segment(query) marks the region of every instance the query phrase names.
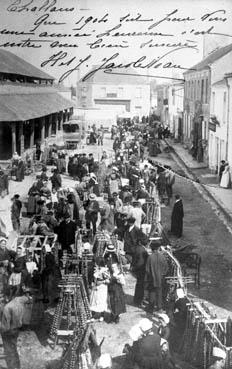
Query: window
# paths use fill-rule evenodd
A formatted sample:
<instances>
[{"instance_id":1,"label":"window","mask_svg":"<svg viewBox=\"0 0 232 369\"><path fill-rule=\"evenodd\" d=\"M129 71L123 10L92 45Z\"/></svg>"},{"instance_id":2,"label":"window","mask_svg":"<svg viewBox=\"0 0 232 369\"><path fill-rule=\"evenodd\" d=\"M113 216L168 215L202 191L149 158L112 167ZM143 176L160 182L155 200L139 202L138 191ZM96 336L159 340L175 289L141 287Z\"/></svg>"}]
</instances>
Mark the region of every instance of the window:
<instances>
[{"instance_id":1,"label":"window","mask_svg":"<svg viewBox=\"0 0 232 369\"><path fill-rule=\"evenodd\" d=\"M194 100L194 81L192 81L191 86L191 99Z\"/></svg>"},{"instance_id":2,"label":"window","mask_svg":"<svg viewBox=\"0 0 232 369\"><path fill-rule=\"evenodd\" d=\"M106 88L105 87L101 87L100 92L100 96L102 97L106 97Z\"/></svg>"},{"instance_id":3,"label":"window","mask_svg":"<svg viewBox=\"0 0 232 369\"><path fill-rule=\"evenodd\" d=\"M142 88L136 88L136 98L141 98L142 96Z\"/></svg>"},{"instance_id":4,"label":"window","mask_svg":"<svg viewBox=\"0 0 232 369\"><path fill-rule=\"evenodd\" d=\"M200 88L201 90L200 80L198 80L197 83L197 98L199 101L201 97L201 93Z\"/></svg>"},{"instance_id":5,"label":"window","mask_svg":"<svg viewBox=\"0 0 232 369\"><path fill-rule=\"evenodd\" d=\"M117 98L117 93L113 92L109 92L111 93L107 93L106 97L109 98Z\"/></svg>"},{"instance_id":6,"label":"window","mask_svg":"<svg viewBox=\"0 0 232 369\"><path fill-rule=\"evenodd\" d=\"M118 95L121 99L123 96L123 89L124 88L120 87L118 89Z\"/></svg>"},{"instance_id":7,"label":"window","mask_svg":"<svg viewBox=\"0 0 232 369\"><path fill-rule=\"evenodd\" d=\"M208 78L206 78L205 85L206 83L205 88L205 103L208 103Z\"/></svg>"},{"instance_id":8,"label":"window","mask_svg":"<svg viewBox=\"0 0 232 369\"><path fill-rule=\"evenodd\" d=\"M172 105L175 105L175 89L172 89Z\"/></svg>"},{"instance_id":9,"label":"window","mask_svg":"<svg viewBox=\"0 0 232 369\"><path fill-rule=\"evenodd\" d=\"M225 91L223 94L223 124L227 123L226 122L226 108L227 94Z\"/></svg>"},{"instance_id":10,"label":"window","mask_svg":"<svg viewBox=\"0 0 232 369\"><path fill-rule=\"evenodd\" d=\"M204 103L204 79L202 79L201 82L201 102Z\"/></svg>"},{"instance_id":11,"label":"window","mask_svg":"<svg viewBox=\"0 0 232 369\"><path fill-rule=\"evenodd\" d=\"M213 92L212 95L212 111L214 115L215 112L215 92Z\"/></svg>"}]
</instances>

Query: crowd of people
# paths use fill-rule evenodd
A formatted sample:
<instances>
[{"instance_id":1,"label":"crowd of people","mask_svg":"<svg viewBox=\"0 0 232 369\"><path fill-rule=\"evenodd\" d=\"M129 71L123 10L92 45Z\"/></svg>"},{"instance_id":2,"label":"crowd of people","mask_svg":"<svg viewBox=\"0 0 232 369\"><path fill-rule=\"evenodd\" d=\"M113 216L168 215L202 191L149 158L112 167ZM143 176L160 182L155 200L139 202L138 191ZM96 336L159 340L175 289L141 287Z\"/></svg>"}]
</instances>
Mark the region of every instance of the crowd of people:
<instances>
[{"instance_id":1,"label":"crowd of people","mask_svg":"<svg viewBox=\"0 0 232 369\"><path fill-rule=\"evenodd\" d=\"M130 335L134 342L132 346L126 345L125 350L128 360L127 367L132 369L135 362L141 369L170 369L178 367L170 352L177 351L184 331L187 311L185 292L181 289L177 289L171 302L166 300L168 287L165 278L169 271L169 264L162 249L162 238L156 233L151 237L151 225L148 216L150 203L154 206L164 203L168 206L173 195L173 186L175 182L175 174L169 166L161 165L147 158L147 150L154 150L149 143L155 143L156 147L162 134L160 125L151 126L147 124L142 130L133 126L121 124L111 132L114 153L113 158L104 150L100 159L96 161L93 154L77 153L69 154L63 151L51 150L52 167L44 166L29 190L27 204L28 227L24 232L28 235L51 238L56 234L57 240L56 248L49 240L44 246L44 256L42 268L41 263L29 249L19 244L14 251L7 248L7 243L11 228L20 235L22 228L21 222L22 202L18 194L14 195L10 203L2 205L7 197L7 189L1 191L0 214L1 225L0 254L2 290L6 303L28 291L40 289L44 305L57 303L57 296L51 301L49 288L56 288L63 272L68 273L64 260L75 258L77 253L77 234L81 241L81 252L92 255L92 263L89 271L90 307L94 319L104 320L108 323L119 324L121 314L125 313L127 308L125 295L126 273L131 272L136 279L133 300L133 304L145 310L148 314L149 319L143 319L131 330ZM184 212L181 197L176 194L171 221L171 231L177 237L182 237ZM64 174L73 180L73 187L68 187L63 184Z\"/></svg>"}]
</instances>

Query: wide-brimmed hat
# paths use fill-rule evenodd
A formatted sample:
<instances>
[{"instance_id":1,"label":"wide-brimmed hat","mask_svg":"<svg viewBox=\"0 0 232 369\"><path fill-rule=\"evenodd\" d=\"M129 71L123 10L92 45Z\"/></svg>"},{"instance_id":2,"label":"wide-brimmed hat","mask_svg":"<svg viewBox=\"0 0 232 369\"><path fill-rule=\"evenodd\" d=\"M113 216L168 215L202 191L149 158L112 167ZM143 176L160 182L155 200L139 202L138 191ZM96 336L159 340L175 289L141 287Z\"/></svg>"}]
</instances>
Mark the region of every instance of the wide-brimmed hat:
<instances>
[{"instance_id":1,"label":"wide-brimmed hat","mask_svg":"<svg viewBox=\"0 0 232 369\"><path fill-rule=\"evenodd\" d=\"M52 252L51 251L51 246L48 244L46 244L44 245L45 249L46 253Z\"/></svg>"},{"instance_id":2,"label":"wide-brimmed hat","mask_svg":"<svg viewBox=\"0 0 232 369\"><path fill-rule=\"evenodd\" d=\"M96 194L92 193L89 195L89 200L96 200L97 197Z\"/></svg>"},{"instance_id":3,"label":"wide-brimmed hat","mask_svg":"<svg viewBox=\"0 0 232 369\"><path fill-rule=\"evenodd\" d=\"M140 321L138 324L140 328L143 332L145 332L151 329L152 329L153 325L153 322L150 320L146 318L145 318L141 320Z\"/></svg>"},{"instance_id":4,"label":"wide-brimmed hat","mask_svg":"<svg viewBox=\"0 0 232 369\"><path fill-rule=\"evenodd\" d=\"M109 252L115 252L115 246L113 244L109 244L106 246L106 250Z\"/></svg>"},{"instance_id":5,"label":"wide-brimmed hat","mask_svg":"<svg viewBox=\"0 0 232 369\"><path fill-rule=\"evenodd\" d=\"M221 359L226 359L226 352L218 347L214 347L213 350L212 354L213 354L214 357L223 358Z\"/></svg>"},{"instance_id":6,"label":"wide-brimmed hat","mask_svg":"<svg viewBox=\"0 0 232 369\"><path fill-rule=\"evenodd\" d=\"M140 337L141 339L141 337L143 333L139 325L140 324L137 324L131 328L129 332L129 334L130 338L134 341L137 341Z\"/></svg>"},{"instance_id":7,"label":"wide-brimmed hat","mask_svg":"<svg viewBox=\"0 0 232 369\"><path fill-rule=\"evenodd\" d=\"M170 319L167 314L163 313L161 313L158 315L159 319L163 320L166 325L169 324L170 320Z\"/></svg>"},{"instance_id":8,"label":"wide-brimmed hat","mask_svg":"<svg viewBox=\"0 0 232 369\"><path fill-rule=\"evenodd\" d=\"M185 296L184 290L181 288L177 288L176 290L176 294L178 299L184 298Z\"/></svg>"},{"instance_id":9,"label":"wide-brimmed hat","mask_svg":"<svg viewBox=\"0 0 232 369\"><path fill-rule=\"evenodd\" d=\"M4 237L0 237L0 243L4 241L5 242L7 242L7 239Z\"/></svg>"}]
</instances>

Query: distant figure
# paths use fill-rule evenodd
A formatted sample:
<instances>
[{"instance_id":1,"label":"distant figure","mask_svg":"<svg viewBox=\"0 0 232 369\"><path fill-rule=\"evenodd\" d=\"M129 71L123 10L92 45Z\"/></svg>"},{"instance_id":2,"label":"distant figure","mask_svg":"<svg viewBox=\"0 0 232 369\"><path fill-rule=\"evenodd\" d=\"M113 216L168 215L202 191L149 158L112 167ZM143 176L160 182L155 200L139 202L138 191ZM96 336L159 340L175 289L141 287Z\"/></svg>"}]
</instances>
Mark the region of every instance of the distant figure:
<instances>
[{"instance_id":1,"label":"distant figure","mask_svg":"<svg viewBox=\"0 0 232 369\"><path fill-rule=\"evenodd\" d=\"M176 200L173 209L171 219L171 232L176 236L179 238L182 236L183 228L183 216L184 218L183 204L181 199L179 195L176 195L175 198Z\"/></svg>"},{"instance_id":2,"label":"distant figure","mask_svg":"<svg viewBox=\"0 0 232 369\"><path fill-rule=\"evenodd\" d=\"M228 163L226 163L225 165L224 172L223 170L222 175L220 183L220 187L227 188L231 187L230 186L230 169Z\"/></svg>"},{"instance_id":3,"label":"distant figure","mask_svg":"<svg viewBox=\"0 0 232 369\"><path fill-rule=\"evenodd\" d=\"M165 257L159 250L161 245L159 241L153 240L150 245L153 253L149 255L147 259L145 275L145 289L147 289L149 294L148 301L149 299L149 304L146 311L152 314L155 308L158 312L162 309L163 299L163 288L165 275L167 274L168 269L168 265Z\"/></svg>"},{"instance_id":4,"label":"distant figure","mask_svg":"<svg viewBox=\"0 0 232 369\"><path fill-rule=\"evenodd\" d=\"M226 163L225 160L222 160L220 165L219 174L219 184L220 184L223 172L225 168Z\"/></svg>"}]
</instances>

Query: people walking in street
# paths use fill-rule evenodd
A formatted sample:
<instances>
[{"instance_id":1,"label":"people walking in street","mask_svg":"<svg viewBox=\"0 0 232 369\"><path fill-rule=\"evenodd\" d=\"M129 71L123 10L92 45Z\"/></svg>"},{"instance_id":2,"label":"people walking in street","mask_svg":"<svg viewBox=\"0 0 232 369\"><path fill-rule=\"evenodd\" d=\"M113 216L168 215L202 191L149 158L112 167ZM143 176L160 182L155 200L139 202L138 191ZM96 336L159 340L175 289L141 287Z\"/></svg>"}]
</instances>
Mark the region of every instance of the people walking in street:
<instances>
[{"instance_id":1,"label":"people walking in street","mask_svg":"<svg viewBox=\"0 0 232 369\"><path fill-rule=\"evenodd\" d=\"M92 312L93 318L98 319L102 317L107 313L109 314L110 312L108 298L108 285L110 281L110 272L108 268L105 264L104 259L100 259L102 260L97 260L97 263L95 267L93 276L94 278L93 286L92 291L90 297L90 308Z\"/></svg>"},{"instance_id":2,"label":"people walking in street","mask_svg":"<svg viewBox=\"0 0 232 369\"><path fill-rule=\"evenodd\" d=\"M141 335L134 341L132 347L129 346L129 354L132 364L132 368L136 367L146 369L164 369L161 348L161 339L159 335L153 331L153 323L149 319L145 318L139 322L138 327L141 331Z\"/></svg>"},{"instance_id":3,"label":"people walking in street","mask_svg":"<svg viewBox=\"0 0 232 369\"><path fill-rule=\"evenodd\" d=\"M19 194L15 194L13 198L12 199L11 213L11 217L13 228L16 232L19 232L20 230L20 219L22 206L22 202L19 200L20 196Z\"/></svg>"},{"instance_id":4,"label":"people walking in street","mask_svg":"<svg viewBox=\"0 0 232 369\"><path fill-rule=\"evenodd\" d=\"M109 298L111 311L112 319L112 320L115 324L119 323L120 317L121 314L126 312L125 293L124 295L123 287L125 284L125 279L122 272L121 272L117 263L113 263L110 267L110 279L108 287Z\"/></svg>"},{"instance_id":5,"label":"people walking in street","mask_svg":"<svg viewBox=\"0 0 232 369\"><path fill-rule=\"evenodd\" d=\"M166 192L168 199L168 205L170 202L171 197L172 199L173 193L173 186L175 182L175 175L173 171L172 171L170 167L169 167L165 170L166 186Z\"/></svg>"},{"instance_id":6,"label":"people walking in street","mask_svg":"<svg viewBox=\"0 0 232 369\"><path fill-rule=\"evenodd\" d=\"M132 265L131 266L132 273L134 274L136 278L136 282L133 301L136 306L141 306L144 296L144 283L146 268L146 266L148 255L147 249L142 245L140 243L135 249L135 251Z\"/></svg>"},{"instance_id":7,"label":"people walking in street","mask_svg":"<svg viewBox=\"0 0 232 369\"><path fill-rule=\"evenodd\" d=\"M57 228L58 240L60 243L62 248L62 252L67 250L67 253L71 254L73 253L73 249L75 242L75 236L77 228L77 227L75 222L71 220L71 217L69 213L64 214L64 219Z\"/></svg>"},{"instance_id":8,"label":"people walking in street","mask_svg":"<svg viewBox=\"0 0 232 369\"><path fill-rule=\"evenodd\" d=\"M135 253L136 248L138 244L141 244L145 246L148 242L148 238L135 224L135 218L134 218L130 216L128 220L127 221L127 226L128 228L124 235L124 250L126 254L126 256L129 262L133 262L133 260Z\"/></svg>"},{"instance_id":9,"label":"people walking in street","mask_svg":"<svg viewBox=\"0 0 232 369\"><path fill-rule=\"evenodd\" d=\"M149 295L149 299L148 312L153 314L154 309L158 311L162 310L163 302L163 290L164 278L167 272L168 268L167 262L165 257L159 250L161 245L159 241L155 241L153 240L150 246L152 250L152 254L148 256L146 265L145 282L145 287L148 291Z\"/></svg>"},{"instance_id":10,"label":"people walking in street","mask_svg":"<svg viewBox=\"0 0 232 369\"><path fill-rule=\"evenodd\" d=\"M220 183L220 187L227 188L229 188L231 183L230 172L230 168L228 163L225 163L225 165L224 170L223 170L221 179Z\"/></svg>"},{"instance_id":11,"label":"people walking in street","mask_svg":"<svg viewBox=\"0 0 232 369\"><path fill-rule=\"evenodd\" d=\"M219 173L219 184L220 184L223 172L225 168L226 163L225 160L222 160L220 164Z\"/></svg>"},{"instance_id":12,"label":"people walking in street","mask_svg":"<svg viewBox=\"0 0 232 369\"><path fill-rule=\"evenodd\" d=\"M59 173L57 168L56 167L53 171L53 173L51 177L50 178L52 185L52 189L54 188L56 191L60 189L62 185L62 181L61 176Z\"/></svg>"},{"instance_id":13,"label":"people walking in street","mask_svg":"<svg viewBox=\"0 0 232 369\"><path fill-rule=\"evenodd\" d=\"M182 200L178 194L175 197L175 203L172 211L171 220L171 230L172 234L179 238L182 236L183 230L183 223L184 213Z\"/></svg>"},{"instance_id":14,"label":"people walking in street","mask_svg":"<svg viewBox=\"0 0 232 369\"><path fill-rule=\"evenodd\" d=\"M96 195L93 193L89 195L89 198L86 204L86 209L85 207L86 213L85 211L86 226L89 230L91 226L92 225L93 234L95 235L96 231L96 225L98 218L99 209L99 205L96 199Z\"/></svg>"}]
</instances>

